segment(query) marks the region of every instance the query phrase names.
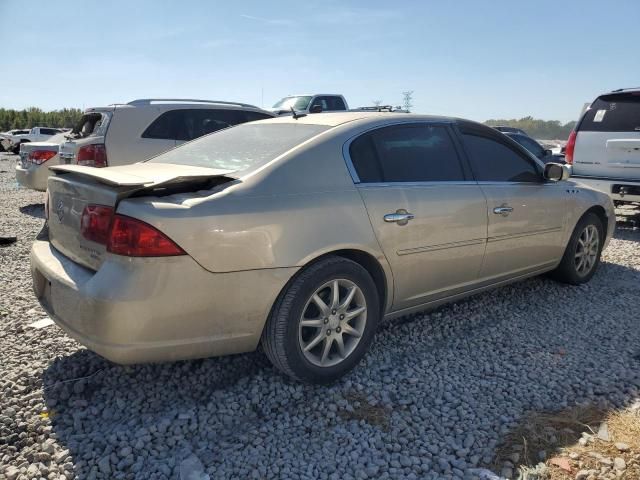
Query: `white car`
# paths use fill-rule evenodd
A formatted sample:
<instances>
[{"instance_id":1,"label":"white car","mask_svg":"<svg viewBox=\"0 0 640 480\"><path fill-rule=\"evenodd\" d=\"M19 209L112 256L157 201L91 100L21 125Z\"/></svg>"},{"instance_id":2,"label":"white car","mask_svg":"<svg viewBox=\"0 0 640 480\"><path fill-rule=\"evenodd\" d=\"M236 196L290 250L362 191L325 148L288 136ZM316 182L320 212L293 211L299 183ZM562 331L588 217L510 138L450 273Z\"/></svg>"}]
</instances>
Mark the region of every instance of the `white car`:
<instances>
[{"instance_id":1,"label":"white car","mask_svg":"<svg viewBox=\"0 0 640 480\"><path fill-rule=\"evenodd\" d=\"M20 130L13 134L6 136L3 140L3 147L8 151L10 151L16 154L19 153L20 147L22 144L30 142L38 142L47 140L56 135L62 133L62 130L57 128L43 127L34 127L29 130Z\"/></svg>"},{"instance_id":2,"label":"white car","mask_svg":"<svg viewBox=\"0 0 640 480\"><path fill-rule=\"evenodd\" d=\"M75 164L96 167L103 167L130 164L147 159L196 138L237 124L274 117L274 114L248 104L220 101L181 99L138 99L125 104L116 104L105 107L87 109L80 121L60 146L59 155L62 164Z\"/></svg>"},{"instance_id":3,"label":"white car","mask_svg":"<svg viewBox=\"0 0 640 480\"><path fill-rule=\"evenodd\" d=\"M298 114L302 114L345 111L349 110L347 103L343 95L337 94L303 94L299 95L293 95L285 97L274 104L270 111L278 115L286 115L291 114L293 109Z\"/></svg>"},{"instance_id":4,"label":"white car","mask_svg":"<svg viewBox=\"0 0 640 480\"><path fill-rule=\"evenodd\" d=\"M640 88L616 90L599 96L584 113L569 138L566 146L565 157L568 164L572 164L572 179L608 194L617 203L640 202Z\"/></svg>"},{"instance_id":5,"label":"white car","mask_svg":"<svg viewBox=\"0 0 640 480\"><path fill-rule=\"evenodd\" d=\"M46 142L32 142L20 144L20 160L16 166L16 180L21 186L32 189L41 191L45 191L47 187L47 180L51 172L48 167L60 164L59 155L59 147L68 133L61 133L52 137Z\"/></svg>"},{"instance_id":6,"label":"white car","mask_svg":"<svg viewBox=\"0 0 640 480\"><path fill-rule=\"evenodd\" d=\"M14 129L4 132L0 133L0 144L3 150L9 151L12 145L12 140L17 137L28 134L30 130L28 129Z\"/></svg>"}]
</instances>

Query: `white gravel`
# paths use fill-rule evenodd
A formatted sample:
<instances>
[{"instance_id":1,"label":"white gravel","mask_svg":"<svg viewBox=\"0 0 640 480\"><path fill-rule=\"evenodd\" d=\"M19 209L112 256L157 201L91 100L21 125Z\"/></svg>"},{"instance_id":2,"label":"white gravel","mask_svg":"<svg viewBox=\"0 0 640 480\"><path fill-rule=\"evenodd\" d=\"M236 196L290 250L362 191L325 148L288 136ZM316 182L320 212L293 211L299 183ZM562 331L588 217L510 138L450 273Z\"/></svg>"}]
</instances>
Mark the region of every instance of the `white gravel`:
<instances>
[{"instance_id":1,"label":"white gravel","mask_svg":"<svg viewBox=\"0 0 640 480\"><path fill-rule=\"evenodd\" d=\"M14 178L15 156L0 155L0 235L18 235L18 243L0 249L0 479L61 478L282 478L360 479L367 478L475 478L474 468L491 463L496 445L527 410L557 410L583 401L622 406L640 398L640 230L619 229L604 256L604 264L590 284L574 288L543 278L533 279L427 313L395 321L382 327L365 362L348 377L328 388L293 383L276 372L261 353L167 364L124 367L113 365L78 345L55 326L31 329L29 325L46 317L32 294L28 259L30 243L43 223L42 194L17 188ZM500 470L509 474L509 464Z\"/></svg>"}]
</instances>

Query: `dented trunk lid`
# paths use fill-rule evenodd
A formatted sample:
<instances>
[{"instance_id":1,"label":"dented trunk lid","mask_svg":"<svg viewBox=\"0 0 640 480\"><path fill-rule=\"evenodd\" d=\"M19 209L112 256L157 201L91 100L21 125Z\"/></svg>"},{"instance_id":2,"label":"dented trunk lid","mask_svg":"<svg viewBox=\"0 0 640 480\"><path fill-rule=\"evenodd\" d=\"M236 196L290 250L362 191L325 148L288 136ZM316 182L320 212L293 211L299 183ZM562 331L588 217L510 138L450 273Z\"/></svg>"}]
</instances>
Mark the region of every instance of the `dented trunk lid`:
<instances>
[{"instance_id":1,"label":"dented trunk lid","mask_svg":"<svg viewBox=\"0 0 640 480\"><path fill-rule=\"evenodd\" d=\"M85 207L92 204L112 207L115 212L119 201L130 196L139 194L162 195L163 191L178 188L189 190L192 185L197 191L207 186L233 180L232 171L168 164L139 163L119 167L101 168L61 165L50 168L57 174L50 177L48 183L48 204L49 216L47 221L50 241L55 248L77 263L94 270L100 268L106 253L106 246L86 239L81 235L81 218Z\"/></svg>"}]
</instances>

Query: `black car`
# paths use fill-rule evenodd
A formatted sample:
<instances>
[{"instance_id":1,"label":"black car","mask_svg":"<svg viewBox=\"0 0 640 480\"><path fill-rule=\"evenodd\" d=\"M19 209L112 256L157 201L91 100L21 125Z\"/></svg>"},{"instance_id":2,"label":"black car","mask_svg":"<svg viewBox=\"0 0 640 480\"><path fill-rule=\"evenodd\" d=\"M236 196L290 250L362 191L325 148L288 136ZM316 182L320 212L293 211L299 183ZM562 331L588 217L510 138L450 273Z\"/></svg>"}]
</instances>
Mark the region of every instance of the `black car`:
<instances>
[{"instance_id":1,"label":"black car","mask_svg":"<svg viewBox=\"0 0 640 480\"><path fill-rule=\"evenodd\" d=\"M561 163L565 163L565 159L563 155L559 155L553 154L551 150L546 149L534 139L524 134L508 132L502 132L507 136L511 138L537 157L540 160L545 163L552 162Z\"/></svg>"},{"instance_id":2,"label":"black car","mask_svg":"<svg viewBox=\"0 0 640 480\"><path fill-rule=\"evenodd\" d=\"M495 126L491 127L503 133L515 133L525 135L527 135L526 132L521 129L515 127L505 126Z\"/></svg>"}]
</instances>

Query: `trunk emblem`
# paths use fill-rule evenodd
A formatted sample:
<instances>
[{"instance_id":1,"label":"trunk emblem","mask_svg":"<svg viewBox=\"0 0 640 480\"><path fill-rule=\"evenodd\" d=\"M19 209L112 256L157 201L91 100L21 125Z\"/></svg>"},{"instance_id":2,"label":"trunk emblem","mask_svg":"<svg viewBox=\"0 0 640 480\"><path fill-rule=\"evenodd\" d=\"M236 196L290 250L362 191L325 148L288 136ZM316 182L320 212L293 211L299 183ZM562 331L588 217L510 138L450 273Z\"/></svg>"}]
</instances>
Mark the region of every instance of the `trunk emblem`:
<instances>
[{"instance_id":1,"label":"trunk emblem","mask_svg":"<svg viewBox=\"0 0 640 480\"><path fill-rule=\"evenodd\" d=\"M64 216L64 204L62 199L57 202L55 209L56 215L61 223Z\"/></svg>"}]
</instances>

